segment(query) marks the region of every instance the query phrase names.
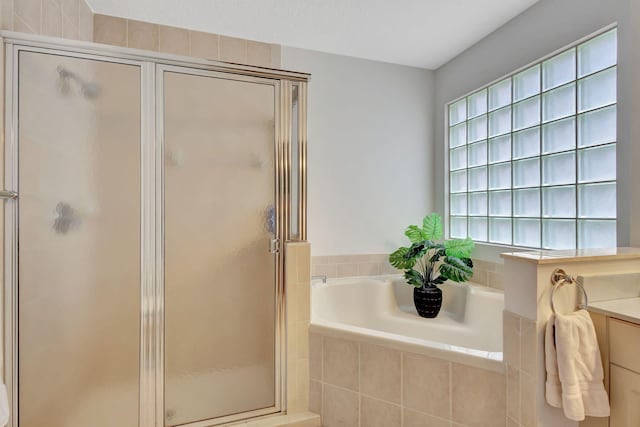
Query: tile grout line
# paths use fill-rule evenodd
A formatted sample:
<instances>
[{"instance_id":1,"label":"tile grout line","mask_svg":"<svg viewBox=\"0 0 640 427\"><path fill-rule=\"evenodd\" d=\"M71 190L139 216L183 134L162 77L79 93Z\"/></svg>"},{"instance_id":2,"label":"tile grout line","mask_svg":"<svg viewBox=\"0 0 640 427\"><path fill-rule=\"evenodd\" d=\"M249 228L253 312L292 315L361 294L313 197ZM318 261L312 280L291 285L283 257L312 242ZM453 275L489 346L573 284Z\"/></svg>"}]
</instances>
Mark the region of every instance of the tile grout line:
<instances>
[{"instance_id":1,"label":"tile grout line","mask_svg":"<svg viewBox=\"0 0 640 427\"><path fill-rule=\"evenodd\" d=\"M400 350L400 400L401 422L401 427L404 427L404 371L404 356L405 352Z\"/></svg>"},{"instance_id":2,"label":"tile grout line","mask_svg":"<svg viewBox=\"0 0 640 427\"><path fill-rule=\"evenodd\" d=\"M449 374L449 422L451 426L453 423L453 371L453 367L451 362L448 362Z\"/></svg>"},{"instance_id":3,"label":"tile grout line","mask_svg":"<svg viewBox=\"0 0 640 427\"><path fill-rule=\"evenodd\" d=\"M358 341L357 345L358 351L358 365L357 369L358 379L358 424L360 427L362 423L361 418L362 420L362 404L361 381L361 371L360 373L361 365L361 345Z\"/></svg>"},{"instance_id":4,"label":"tile grout line","mask_svg":"<svg viewBox=\"0 0 640 427\"><path fill-rule=\"evenodd\" d=\"M324 336L320 335L320 375L321 393L320 402L321 400L320 409L320 413L321 419L324 414L325 408L324 396L325 392L324 373Z\"/></svg>"}]
</instances>

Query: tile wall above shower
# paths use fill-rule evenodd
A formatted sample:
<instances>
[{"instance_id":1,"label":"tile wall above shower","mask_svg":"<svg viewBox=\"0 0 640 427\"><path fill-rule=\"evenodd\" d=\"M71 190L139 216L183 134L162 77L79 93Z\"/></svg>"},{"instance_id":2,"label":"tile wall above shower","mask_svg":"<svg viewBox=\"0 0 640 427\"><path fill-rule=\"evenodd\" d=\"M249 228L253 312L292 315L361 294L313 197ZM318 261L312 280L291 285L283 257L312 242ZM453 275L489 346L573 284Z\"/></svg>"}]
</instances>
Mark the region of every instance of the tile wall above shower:
<instances>
[{"instance_id":1,"label":"tile wall above shower","mask_svg":"<svg viewBox=\"0 0 640 427\"><path fill-rule=\"evenodd\" d=\"M33 34L37 34L76 40L91 41L93 37L93 13L84 0L0 0L0 29Z\"/></svg>"},{"instance_id":2,"label":"tile wall above shower","mask_svg":"<svg viewBox=\"0 0 640 427\"><path fill-rule=\"evenodd\" d=\"M94 14L84 0L0 0L0 29L25 33L43 35L83 41L93 41L98 43L160 52L228 62L274 68L281 68L281 46L279 45L168 26L100 14Z\"/></svg>"},{"instance_id":3,"label":"tile wall above shower","mask_svg":"<svg viewBox=\"0 0 640 427\"><path fill-rule=\"evenodd\" d=\"M281 49L279 45L202 32L111 16L96 14L94 18L94 32L93 41L99 43L161 52L228 62L266 67L279 68L281 64Z\"/></svg>"}]
</instances>

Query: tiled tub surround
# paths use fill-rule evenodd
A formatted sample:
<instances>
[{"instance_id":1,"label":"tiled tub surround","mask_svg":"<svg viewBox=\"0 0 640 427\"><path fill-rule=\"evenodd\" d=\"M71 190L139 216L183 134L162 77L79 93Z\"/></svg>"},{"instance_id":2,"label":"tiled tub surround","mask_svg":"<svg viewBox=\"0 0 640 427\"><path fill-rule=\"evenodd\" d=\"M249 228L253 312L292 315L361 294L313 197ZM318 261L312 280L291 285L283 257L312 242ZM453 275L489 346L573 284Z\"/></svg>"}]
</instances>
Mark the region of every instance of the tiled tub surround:
<instances>
[{"instance_id":1,"label":"tiled tub surround","mask_svg":"<svg viewBox=\"0 0 640 427\"><path fill-rule=\"evenodd\" d=\"M390 265L388 261L388 254L359 254L355 255L311 256L312 270L312 275L317 276L325 276L328 278L335 278L355 276L373 276L389 274L397 274L401 272ZM474 267L473 283L498 289L504 289L504 284L502 270L502 263L495 263L477 259L473 259Z\"/></svg>"},{"instance_id":2,"label":"tiled tub surround","mask_svg":"<svg viewBox=\"0 0 640 427\"><path fill-rule=\"evenodd\" d=\"M453 299L453 293L464 291L482 293L482 288L453 284L450 290L446 285L443 310L437 319L421 319L412 311L411 289L395 275L396 282L374 289L357 289L357 281L374 286L382 278L329 280L328 284L316 283L312 285L313 300L310 345L310 410L321 414L324 427L415 426L506 426L506 377L501 357L502 301L496 309L494 300L481 310L474 310L474 297L458 293ZM472 334L486 336L486 344L479 341L474 344L483 350L473 350L455 346L473 342L464 332L475 327L479 329ZM407 322L399 328L409 336L400 335L400 330L389 329L396 321L380 318L394 312L400 322ZM318 292L336 290L332 304L327 299L328 295L318 295ZM493 297L501 295L494 290L486 290ZM487 310L496 316L486 316Z\"/></svg>"},{"instance_id":3,"label":"tiled tub surround","mask_svg":"<svg viewBox=\"0 0 640 427\"><path fill-rule=\"evenodd\" d=\"M505 425L505 374L450 361L422 354L374 345L362 341L342 339L334 336L312 333L310 339L310 411L322 414L322 422L325 427L403 427L477 426L496 427Z\"/></svg>"},{"instance_id":4,"label":"tiled tub surround","mask_svg":"<svg viewBox=\"0 0 640 427\"><path fill-rule=\"evenodd\" d=\"M506 369L507 393L507 414L509 427L533 427L537 426L535 417L536 405L535 395L538 381L544 382L544 378L536 379L536 322L504 310L503 327L503 352Z\"/></svg>"},{"instance_id":5,"label":"tiled tub surround","mask_svg":"<svg viewBox=\"0 0 640 427\"><path fill-rule=\"evenodd\" d=\"M400 275L386 276L331 279L325 284L316 280L312 285L312 327L316 332L337 334L347 339L364 339L375 344L392 346L409 351L429 351L431 355L483 368L500 370L502 359L502 339L501 335L503 299L502 292L488 288L466 284L446 283L440 286L443 293L442 310L436 319L425 319L418 316L413 303L413 287L406 284Z\"/></svg>"}]
</instances>

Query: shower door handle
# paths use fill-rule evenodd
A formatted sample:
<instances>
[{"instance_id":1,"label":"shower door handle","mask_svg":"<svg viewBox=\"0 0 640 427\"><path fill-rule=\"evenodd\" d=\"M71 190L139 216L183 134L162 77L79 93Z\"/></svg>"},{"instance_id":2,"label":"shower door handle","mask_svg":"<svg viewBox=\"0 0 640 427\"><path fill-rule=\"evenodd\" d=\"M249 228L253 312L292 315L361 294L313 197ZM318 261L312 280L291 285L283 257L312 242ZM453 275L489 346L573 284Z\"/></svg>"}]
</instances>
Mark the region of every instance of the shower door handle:
<instances>
[{"instance_id":1,"label":"shower door handle","mask_svg":"<svg viewBox=\"0 0 640 427\"><path fill-rule=\"evenodd\" d=\"M270 240L269 248L269 252L273 254L278 253L279 253L280 249L280 243L279 239L275 238Z\"/></svg>"},{"instance_id":2,"label":"shower door handle","mask_svg":"<svg viewBox=\"0 0 640 427\"><path fill-rule=\"evenodd\" d=\"M0 190L0 199L15 199L18 197L18 193L12 191L4 190Z\"/></svg>"}]
</instances>

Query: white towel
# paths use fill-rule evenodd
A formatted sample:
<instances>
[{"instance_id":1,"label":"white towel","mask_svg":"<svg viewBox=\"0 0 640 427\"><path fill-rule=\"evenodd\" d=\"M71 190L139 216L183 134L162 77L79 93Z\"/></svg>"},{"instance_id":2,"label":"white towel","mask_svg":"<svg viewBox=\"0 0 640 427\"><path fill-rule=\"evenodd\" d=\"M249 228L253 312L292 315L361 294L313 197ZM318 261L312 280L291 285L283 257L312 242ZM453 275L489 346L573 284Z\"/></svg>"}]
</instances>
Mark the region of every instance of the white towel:
<instances>
[{"instance_id":1,"label":"white towel","mask_svg":"<svg viewBox=\"0 0 640 427\"><path fill-rule=\"evenodd\" d=\"M558 408L562 408L562 390L558 373L557 358L555 342L555 314L552 314L547 323L545 333L545 367L546 371L545 394L547 403L554 407Z\"/></svg>"},{"instance_id":2,"label":"white towel","mask_svg":"<svg viewBox=\"0 0 640 427\"><path fill-rule=\"evenodd\" d=\"M549 404L556 407L560 407L560 401L566 417L572 420L579 421L584 420L585 416L605 417L610 415L608 396L604 388L602 364L595 331L590 315L586 310L580 310L569 314L557 314L551 317L547 325L545 337L545 361L547 373L546 392L546 399Z\"/></svg>"},{"instance_id":3,"label":"white towel","mask_svg":"<svg viewBox=\"0 0 640 427\"><path fill-rule=\"evenodd\" d=\"M8 397L6 387L4 384L0 384L0 426L2 427L6 426L9 420L9 415L10 413L9 408Z\"/></svg>"}]
</instances>

